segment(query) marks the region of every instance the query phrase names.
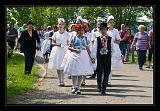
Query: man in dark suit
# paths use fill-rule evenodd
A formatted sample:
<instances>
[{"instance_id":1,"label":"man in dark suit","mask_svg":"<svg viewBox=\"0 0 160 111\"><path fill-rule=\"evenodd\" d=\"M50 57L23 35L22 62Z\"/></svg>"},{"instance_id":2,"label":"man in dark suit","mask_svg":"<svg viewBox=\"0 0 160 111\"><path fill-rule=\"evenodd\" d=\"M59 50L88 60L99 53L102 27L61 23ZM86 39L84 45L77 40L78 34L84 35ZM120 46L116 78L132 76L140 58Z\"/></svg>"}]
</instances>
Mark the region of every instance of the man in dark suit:
<instances>
[{"instance_id":1,"label":"man in dark suit","mask_svg":"<svg viewBox=\"0 0 160 111\"><path fill-rule=\"evenodd\" d=\"M108 84L108 79L111 69L111 37L107 36L107 24L106 22L102 22L100 25L100 31L102 35L96 38L93 46L92 55L93 59L92 60L93 64L95 60L97 57L97 78L98 92L99 92L103 95L107 94L106 93L106 88Z\"/></svg>"},{"instance_id":2,"label":"man in dark suit","mask_svg":"<svg viewBox=\"0 0 160 111\"><path fill-rule=\"evenodd\" d=\"M23 32L22 33L18 41L21 45L21 52L23 52L25 57L25 74L31 74L32 69L34 61L36 50L37 46L36 45L36 40L38 44L37 43L38 47L38 50L40 50L40 41L37 31L36 31L33 29L32 28L33 22L32 21L28 21L27 24L27 30L26 30Z\"/></svg>"}]
</instances>

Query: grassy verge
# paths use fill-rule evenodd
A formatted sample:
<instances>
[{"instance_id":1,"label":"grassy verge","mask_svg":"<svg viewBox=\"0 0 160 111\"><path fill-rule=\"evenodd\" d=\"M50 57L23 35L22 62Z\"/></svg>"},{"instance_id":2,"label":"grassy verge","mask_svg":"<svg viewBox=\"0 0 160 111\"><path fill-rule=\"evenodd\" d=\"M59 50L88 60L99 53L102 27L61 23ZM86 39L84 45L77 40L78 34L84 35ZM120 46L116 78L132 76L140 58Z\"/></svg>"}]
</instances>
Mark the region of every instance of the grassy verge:
<instances>
[{"instance_id":1,"label":"grassy verge","mask_svg":"<svg viewBox=\"0 0 160 111\"><path fill-rule=\"evenodd\" d=\"M138 64L138 58L137 51L134 52L135 62L132 63L134 64ZM129 60L130 64L132 62L132 58L130 53L129 55ZM148 53L147 51L146 58L146 64L148 64ZM152 59L151 64L153 64L153 56Z\"/></svg>"},{"instance_id":2,"label":"grassy verge","mask_svg":"<svg viewBox=\"0 0 160 111\"><path fill-rule=\"evenodd\" d=\"M38 76L37 76L39 72L37 68L36 69L35 65L33 66L32 73L31 75L24 75L24 57L22 55L15 53L14 54L14 55L12 59L7 60L7 102L14 100L14 99L17 95L22 94L27 91L36 89L32 86L34 86L34 84L38 78Z\"/></svg>"}]
</instances>

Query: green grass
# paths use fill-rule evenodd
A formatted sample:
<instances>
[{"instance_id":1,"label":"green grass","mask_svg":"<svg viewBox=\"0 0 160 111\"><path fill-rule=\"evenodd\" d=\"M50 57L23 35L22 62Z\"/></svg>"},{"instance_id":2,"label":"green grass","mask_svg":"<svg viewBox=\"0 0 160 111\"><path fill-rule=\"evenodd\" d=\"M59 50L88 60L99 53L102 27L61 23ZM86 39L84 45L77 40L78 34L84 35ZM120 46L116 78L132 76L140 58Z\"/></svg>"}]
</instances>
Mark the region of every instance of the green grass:
<instances>
[{"instance_id":1,"label":"green grass","mask_svg":"<svg viewBox=\"0 0 160 111\"><path fill-rule=\"evenodd\" d=\"M135 62L132 64L138 64L138 58L137 51L134 51ZM131 64L132 61L131 52L129 55L129 61ZM146 58L146 62L148 65L148 53L147 51ZM151 64L153 64L153 56L152 59Z\"/></svg>"},{"instance_id":2,"label":"green grass","mask_svg":"<svg viewBox=\"0 0 160 111\"><path fill-rule=\"evenodd\" d=\"M33 87L33 86L36 81L38 77L38 75L37 77L39 71L37 70L39 69L36 69L35 65L33 66L32 73L31 75L25 75L24 72L24 57L22 55L15 53L14 54L14 55L12 59L8 59L7 62L7 102L13 100L14 100L14 98L18 95L22 94L27 91L37 89Z\"/></svg>"}]
</instances>

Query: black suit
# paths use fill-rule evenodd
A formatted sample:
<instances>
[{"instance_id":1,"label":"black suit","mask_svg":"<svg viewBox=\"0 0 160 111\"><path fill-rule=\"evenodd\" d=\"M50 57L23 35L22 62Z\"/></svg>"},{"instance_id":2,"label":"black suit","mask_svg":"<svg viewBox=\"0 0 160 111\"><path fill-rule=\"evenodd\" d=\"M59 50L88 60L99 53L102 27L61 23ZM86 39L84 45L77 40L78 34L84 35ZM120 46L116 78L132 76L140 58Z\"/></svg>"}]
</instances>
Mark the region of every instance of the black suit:
<instances>
[{"instance_id":1,"label":"black suit","mask_svg":"<svg viewBox=\"0 0 160 111\"><path fill-rule=\"evenodd\" d=\"M106 88L108 84L108 79L111 69L111 37L108 36L107 44L107 48L109 52L105 55L101 55L100 53L101 47L102 49L102 44L101 39L99 36L97 39L97 81L98 89L102 90L104 93L106 90ZM102 81L102 75L104 71L104 76Z\"/></svg>"},{"instance_id":2,"label":"black suit","mask_svg":"<svg viewBox=\"0 0 160 111\"><path fill-rule=\"evenodd\" d=\"M22 33L18 41L21 45L21 52L23 52L25 56L25 72L27 72L27 70L30 74L33 66L36 50L36 39L39 44L40 42L40 41L37 31L33 30L32 31L32 37L30 37L30 36L27 30L23 32Z\"/></svg>"}]
</instances>

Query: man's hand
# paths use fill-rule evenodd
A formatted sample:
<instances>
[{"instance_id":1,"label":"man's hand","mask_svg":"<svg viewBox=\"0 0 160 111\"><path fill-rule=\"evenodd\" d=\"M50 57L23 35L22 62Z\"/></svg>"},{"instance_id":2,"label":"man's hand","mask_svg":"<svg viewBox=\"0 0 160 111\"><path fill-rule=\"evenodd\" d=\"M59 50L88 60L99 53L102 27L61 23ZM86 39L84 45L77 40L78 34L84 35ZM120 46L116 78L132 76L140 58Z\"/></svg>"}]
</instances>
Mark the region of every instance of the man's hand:
<instances>
[{"instance_id":1,"label":"man's hand","mask_svg":"<svg viewBox=\"0 0 160 111\"><path fill-rule=\"evenodd\" d=\"M41 47L39 47L38 46L37 51L41 51Z\"/></svg>"},{"instance_id":2,"label":"man's hand","mask_svg":"<svg viewBox=\"0 0 160 111\"><path fill-rule=\"evenodd\" d=\"M93 58L91 58L92 63L94 64L95 63L95 59Z\"/></svg>"}]
</instances>

